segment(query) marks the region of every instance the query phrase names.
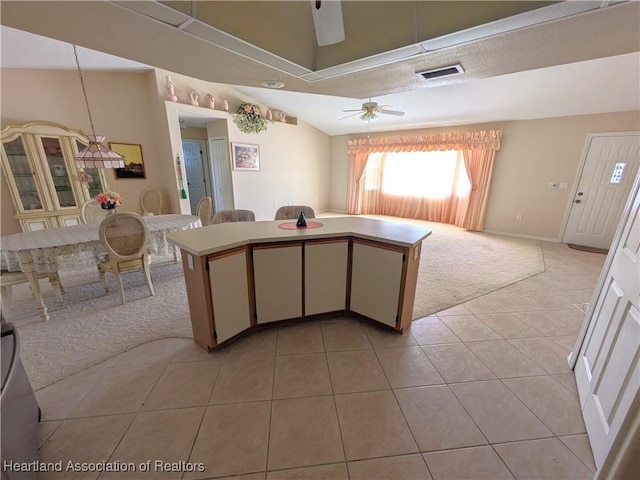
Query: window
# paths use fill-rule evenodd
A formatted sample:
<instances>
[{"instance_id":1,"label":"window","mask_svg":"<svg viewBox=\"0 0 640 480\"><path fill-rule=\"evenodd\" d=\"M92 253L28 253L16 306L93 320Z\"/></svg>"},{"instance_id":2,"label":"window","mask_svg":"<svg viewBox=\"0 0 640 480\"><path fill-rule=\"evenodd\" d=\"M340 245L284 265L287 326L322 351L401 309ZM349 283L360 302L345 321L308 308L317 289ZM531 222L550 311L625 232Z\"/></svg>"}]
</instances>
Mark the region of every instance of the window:
<instances>
[{"instance_id":1,"label":"window","mask_svg":"<svg viewBox=\"0 0 640 480\"><path fill-rule=\"evenodd\" d=\"M448 197L454 193L459 197L467 195L470 189L470 185L462 157L458 151L448 150L449 151L381 153L370 154L365 171L364 189L369 191L380 188L383 194L431 199L440 199Z\"/></svg>"}]
</instances>

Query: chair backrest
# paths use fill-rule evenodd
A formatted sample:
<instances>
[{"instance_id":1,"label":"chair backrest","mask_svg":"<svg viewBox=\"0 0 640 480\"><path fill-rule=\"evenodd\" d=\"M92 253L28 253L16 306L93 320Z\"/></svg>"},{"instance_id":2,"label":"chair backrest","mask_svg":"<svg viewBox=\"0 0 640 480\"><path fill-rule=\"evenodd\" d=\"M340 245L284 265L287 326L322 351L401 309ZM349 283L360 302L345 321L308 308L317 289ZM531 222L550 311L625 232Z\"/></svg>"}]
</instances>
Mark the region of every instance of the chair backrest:
<instances>
[{"instance_id":1,"label":"chair backrest","mask_svg":"<svg viewBox=\"0 0 640 480\"><path fill-rule=\"evenodd\" d=\"M149 237L149 230L142 216L132 212L127 213L118 213L109 215L100 223L99 232L99 238L102 244L109 254L110 258L120 261L132 260L147 255L147 249Z\"/></svg>"},{"instance_id":2,"label":"chair backrest","mask_svg":"<svg viewBox=\"0 0 640 480\"><path fill-rule=\"evenodd\" d=\"M315 218L315 213L312 207L307 206L287 205L279 208L276 212L275 216L275 220L296 219L299 217L300 212L302 212L306 218Z\"/></svg>"},{"instance_id":3,"label":"chair backrest","mask_svg":"<svg viewBox=\"0 0 640 480\"><path fill-rule=\"evenodd\" d=\"M250 222L255 221L255 216L254 212L250 210L236 209L230 209L226 210L221 210L215 213L213 220L214 224L230 222Z\"/></svg>"},{"instance_id":4,"label":"chair backrest","mask_svg":"<svg viewBox=\"0 0 640 480\"><path fill-rule=\"evenodd\" d=\"M200 219L203 226L209 225L211 220L212 206L212 198L208 196L203 196L199 201L196 208L196 214Z\"/></svg>"},{"instance_id":5,"label":"chair backrest","mask_svg":"<svg viewBox=\"0 0 640 480\"><path fill-rule=\"evenodd\" d=\"M81 207L81 219L84 224L98 224L108 215L108 211L102 208L100 204L94 199L92 199L83 203Z\"/></svg>"},{"instance_id":6,"label":"chair backrest","mask_svg":"<svg viewBox=\"0 0 640 480\"><path fill-rule=\"evenodd\" d=\"M160 190L156 188L148 188L143 191L140 198L140 204L142 209L143 215L158 215L161 213L163 205L163 196Z\"/></svg>"}]
</instances>

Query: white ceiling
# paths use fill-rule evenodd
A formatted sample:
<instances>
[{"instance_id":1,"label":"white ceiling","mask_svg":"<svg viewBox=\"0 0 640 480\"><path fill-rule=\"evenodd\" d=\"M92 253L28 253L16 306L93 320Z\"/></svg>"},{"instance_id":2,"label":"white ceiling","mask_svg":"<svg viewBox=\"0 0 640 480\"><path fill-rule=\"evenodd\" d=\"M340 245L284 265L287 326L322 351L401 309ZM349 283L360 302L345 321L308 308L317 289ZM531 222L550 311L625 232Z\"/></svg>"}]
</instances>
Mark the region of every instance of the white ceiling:
<instances>
[{"instance_id":1,"label":"white ceiling","mask_svg":"<svg viewBox=\"0 0 640 480\"><path fill-rule=\"evenodd\" d=\"M356 117L341 119L347 115L342 110L360 108L361 99L234 85L235 89L275 110L281 110L331 135L479 123L625 111L640 110L640 52L625 54L478 79L457 83L378 96L371 100L407 112L403 117L381 115L379 121L368 124ZM4 26L0 27L1 50L0 65L4 68L76 69L72 46L66 43ZM144 71L153 67L104 53L79 47L79 56L82 68L88 70L121 71ZM188 124L192 126L203 125L204 117L193 117Z\"/></svg>"}]
</instances>

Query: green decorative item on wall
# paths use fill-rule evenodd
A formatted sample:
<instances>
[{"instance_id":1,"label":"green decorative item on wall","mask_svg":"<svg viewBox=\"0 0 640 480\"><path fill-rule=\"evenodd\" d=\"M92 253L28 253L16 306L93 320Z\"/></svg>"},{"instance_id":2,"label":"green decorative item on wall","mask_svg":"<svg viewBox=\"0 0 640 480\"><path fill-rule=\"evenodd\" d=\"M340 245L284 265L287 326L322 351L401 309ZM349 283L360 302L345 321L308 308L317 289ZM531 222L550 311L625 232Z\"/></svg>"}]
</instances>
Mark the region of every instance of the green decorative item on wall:
<instances>
[{"instance_id":1,"label":"green decorative item on wall","mask_svg":"<svg viewBox=\"0 0 640 480\"><path fill-rule=\"evenodd\" d=\"M182 172L181 163L179 155L176 155L177 168L178 174L179 183L179 187L181 191L181 198L183 199L187 199L188 197L186 191L184 187L183 180Z\"/></svg>"},{"instance_id":2,"label":"green decorative item on wall","mask_svg":"<svg viewBox=\"0 0 640 480\"><path fill-rule=\"evenodd\" d=\"M234 122L243 133L258 133L266 131L268 121L262 114L259 106L248 102L241 102L234 114Z\"/></svg>"}]
</instances>

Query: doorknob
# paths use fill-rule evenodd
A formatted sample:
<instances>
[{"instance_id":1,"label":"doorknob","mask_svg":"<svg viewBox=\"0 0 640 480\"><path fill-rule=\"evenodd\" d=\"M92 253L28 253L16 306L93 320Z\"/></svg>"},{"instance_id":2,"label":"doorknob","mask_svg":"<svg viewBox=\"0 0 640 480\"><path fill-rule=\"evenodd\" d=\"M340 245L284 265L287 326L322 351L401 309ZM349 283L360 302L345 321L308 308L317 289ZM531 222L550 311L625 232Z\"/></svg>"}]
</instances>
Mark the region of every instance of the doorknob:
<instances>
[{"instance_id":1,"label":"doorknob","mask_svg":"<svg viewBox=\"0 0 640 480\"><path fill-rule=\"evenodd\" d=\"M582 202L580 201L582 200L579 199L575 200L575 204L576 202L578 204Z\"/></svg>"},{"instance_id":2,"label":"doorknob","mask_svg":"<svg viewBox=\"0 0 640 480\"><path fill-rule=\"evenodd\" d=\"M582 196L583 194L583 192L578 192L577 194L578 196Z\"/></svg>"}]
</instances>

